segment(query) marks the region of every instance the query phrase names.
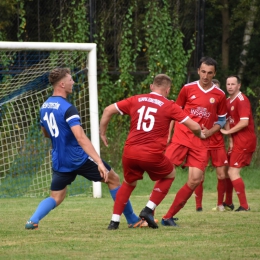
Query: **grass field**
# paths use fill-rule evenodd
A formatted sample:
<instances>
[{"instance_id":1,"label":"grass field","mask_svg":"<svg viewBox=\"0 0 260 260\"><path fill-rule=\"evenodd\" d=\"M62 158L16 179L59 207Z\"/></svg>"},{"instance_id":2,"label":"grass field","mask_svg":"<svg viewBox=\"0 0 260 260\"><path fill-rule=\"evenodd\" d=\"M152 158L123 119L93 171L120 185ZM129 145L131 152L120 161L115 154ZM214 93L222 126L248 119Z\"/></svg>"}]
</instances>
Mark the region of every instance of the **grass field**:
<instances>
[{"instance_id":1,"label":"grass field","mask_svg":"<svg viewBox=\"0 0 260 260\"><path fill-rule=\"evenodd\" d=\"M24 229L24 225L35 209L42 198L26 198L0 199L0 259L53 259L57 260L78 259L210 259L260 259L260 205L259 200L260 196L259 181L258 170L251 170L243 173L247 190L247 196L251 208L251 212L211 212L216 203L216 181L215 172L207 173L203 203L203 212L195 212L195 200L192 196L187 204L177 215L179 227L175 228L159 226L156 230L147 228L129 229L123 216L122 216L119 230L111 231L106 229L110 221L113 203L105 186L103 187L104 195L103 199L96 199L85 197L68 197L58 208L53 211L40 222L39 229L30 231ZM137 214L141 211L148 199L153 183L146 177L143 182L139 183L131 198L132 203ZM162 216L167 210L174 197L175 193L186 180L185 172L179 172L170 192L156 211L155 217L160 220ZM234 193L234 205L238 206L237 197Z\"/></svg>"}]
</instances>

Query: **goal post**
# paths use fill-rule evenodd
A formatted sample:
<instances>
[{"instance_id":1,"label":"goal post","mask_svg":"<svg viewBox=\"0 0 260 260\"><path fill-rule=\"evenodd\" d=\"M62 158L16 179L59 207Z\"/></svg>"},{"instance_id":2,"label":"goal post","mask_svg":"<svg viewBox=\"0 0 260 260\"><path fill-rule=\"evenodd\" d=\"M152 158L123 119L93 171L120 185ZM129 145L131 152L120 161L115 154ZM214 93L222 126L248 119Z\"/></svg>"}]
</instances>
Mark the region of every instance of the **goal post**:
<instances>
[{"instance_id":1,"label":"goal post","mask_svg":"<svg viewBox=\"0 0 260 260\"><path fill-rule=\"evenodd\" d=\"M12 181L16 178L23 178L19 175L22 170L18 163L25 164L26 159L30 158L31 162L34 158L41 157L41 160L31 163L34 165L27 165L24 170L30 172L32 167L38 172L42 179L51 181L49 177L42 174L51 175L51 161L48 151L44 159L40 155L39 150L45 146L49 149L49 144L44 141L36 139L37 134L32 129L40 128L37 124L39 108L44 100L51 92L51 88L47 80L49 71L54 68L63 66L70 67L73 76L77 77L78 83L75 79L74 89L76 89L76 94L72 93L72 99L78 109L81 116L81 109L83 115L82 120L82 124L85 131L89 128L90 138L98 154L100 154L98 103L97 80L97 64L96 43L69 43L47 42L6 42L0 41L0 68L2 72L0 74L0 127L1 131L0 146L0 183L2 187L5 182L13 186ZM94 198L98 198L102 197L101 182L92 182L92 194ZM25 152L26 147L30 147L30 152L34 143L40 145L31 155ZM42 184L38 184L39 188L39 192L32 192L36 196L46 189ZM30 180L34 178L29 174L24 174L23 179ZM28 196L30 188L22 188ZM31 182L24 185L33 186ZM86 100L86 92L88 96L88 100ZM7 191L12 188L6 188ZM20 196L22 192L18 192ZM83 121L89 121L89 123Z\"/></svg>"}]
</instances>

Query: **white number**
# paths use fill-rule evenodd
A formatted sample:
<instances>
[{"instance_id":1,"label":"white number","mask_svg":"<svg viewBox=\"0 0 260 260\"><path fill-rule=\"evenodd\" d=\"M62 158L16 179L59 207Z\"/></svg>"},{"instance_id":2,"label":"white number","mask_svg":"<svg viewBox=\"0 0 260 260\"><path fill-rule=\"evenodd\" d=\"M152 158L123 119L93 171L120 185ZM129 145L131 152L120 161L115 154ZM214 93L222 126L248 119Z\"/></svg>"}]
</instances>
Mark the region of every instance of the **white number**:
<instances>
[{"instance_id":1,"label":"white number","mask_svg":"<svg viewBox=\"0 0 260 260\"><path fill-rule=\"evenodd\" d=\"M56 138L59 134L59 130L57 124L53 113L50 113L49 117L48 118L48 113L46 112L44 117L42 118L47 122L49 130L52 136Z\"/></svg>"},{"instance_id":2,"label":"white number","mask_svg":"<svg viewBox=\"0 0 260 260\"><path fill-rule=\"evenodd\" d=\"M155 120L154 116L149 113L156 113L157 111L157 109L156 108L148 107L145 113L145 115L143 118L144 112L146 107L144 106L143 106L137 111L139 114L138 122L137 126L137 130L140 130L141 128L146 132L147 132L151 131L154 125L155 121ZM144 120L150 120L148 128L146 122L141 122Z\"/></svg>"}]
</instances>

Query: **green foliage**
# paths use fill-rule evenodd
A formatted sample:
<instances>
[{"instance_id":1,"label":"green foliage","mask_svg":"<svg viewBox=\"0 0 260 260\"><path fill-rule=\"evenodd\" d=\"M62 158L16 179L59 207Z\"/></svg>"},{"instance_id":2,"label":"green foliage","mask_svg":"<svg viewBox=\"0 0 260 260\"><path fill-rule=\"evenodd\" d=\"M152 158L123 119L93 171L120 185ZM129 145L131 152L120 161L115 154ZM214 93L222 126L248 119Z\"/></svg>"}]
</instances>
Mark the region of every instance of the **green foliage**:
<instances>
[{"instance_id":1,"label":"green foliage","mask_svg":"<svg viewBox=\"0 0 260 260\"><path fill-rule=\"evenodd\" d=\"M192 49L186 52L183 47L183 39L184 37L178 25L178 20L177 16L173 22L169 12L169 2L164 0L162 8L157 1L150 1L146 7L147 11L143 22L145 30L145 48L147 59L147 66L149 70L149 76L141 83L142 89L147 90L147 86L151 84L155 75L161 73L167 74L172 78L173 84L173 90L175 97L181 87L185 81L185 78L187 70L187 64L192 52L194 49L194 44L192 44Z\"/></svg>"},{"instance_id":2,"label":"green foliage","mask_svg":"<svg viewBox=\"0 0 260 260\"><path fill-rule=\"evenodd\" d=\"M191 43L192 48L187 51L184 50L183 43L184 36L178 25L178 19L172 20L169 9L169 1L164 0L161 5L156 1L151 1L147 3L145 16L142 22L143 26L143 36L140 31L135 29L134 20L134 12L138 1L133 0L130 6L123 22L122 34L119 49L119 75L114 84L108 74L108 59L105 49L104 22L101 23L99 35L97 35L98 51L99 56L98 62L102 70L99 76L99 95L100 113L107 105L132 95L149 92L149 87L152 82L155 75L159 73L166 73L173 79L173 91L176 97L179 90L185 81L188 61L194 48L193 40ZM101 149L103 156L113 165L117 164L121 161L120 157L129 127L129 117L114 116L111 120L107 133L111 146L110 150ZM146 60L149 74L145 80L141 82L136 80L131 73L136 71L136 67L135 63L138 56L141 55L140 50L142 50ZM139 40L144 38L144 43ZM141 49L141 45L145 46Z\"/></svg>"},{"instance_id":3,"label":"green foliage","mask_svg":"<svg viewBox=\"0 0 260 260\"><path fill-rule=\"evenodd\" d=\"M65 9L60 10L60 17L61 22L57 29L53 28L54 41L59 42L77 42L81 43L88 42L89 36L89 32L85 29L90 27L87 21L87 15L88 11L86 7L85 0L74 0L72 1L68 1L69 5L64 8Z\"/></svg>"},{"instance_id":4,"label":"green foliage","mask_svg":"<svg viewBox=\"0 0 260 260\"><path fill-rule=\"evenodd\" d=\"M119 61L120 73L119 80L115 83L118 84L117 90L118 88L121 92L117 94L119 99L131 96L131 95L135 94L135 90L134 85L135 87L134 76L130 73L136 71L135 61L138 56L138 53L141 49L141 41L137 38L138 30L136 31L134 30L133 17L133 11L136 6L136 1L134 1L134 5L130 6L129 10L125 17L123 24L122 37L121 35L120 54ZM137 33L136 34L135 36L133 32ZM134 45L136 42L136 46Z\"/></svg>"},{"instance_id":5,"label":"green foliage","mask_svg":"<svg viewBox=\"0 0 260 260\"><path fill-rule=\"evenodd\" d=\"M26 13L24 7L25 3L24 1L26 0L17 0L17 3L19 7L18 9L19 21L19 29L17 33L17 37L18 41L23 41L24 35L26 31Z\"/></svg>"}]
</instances>

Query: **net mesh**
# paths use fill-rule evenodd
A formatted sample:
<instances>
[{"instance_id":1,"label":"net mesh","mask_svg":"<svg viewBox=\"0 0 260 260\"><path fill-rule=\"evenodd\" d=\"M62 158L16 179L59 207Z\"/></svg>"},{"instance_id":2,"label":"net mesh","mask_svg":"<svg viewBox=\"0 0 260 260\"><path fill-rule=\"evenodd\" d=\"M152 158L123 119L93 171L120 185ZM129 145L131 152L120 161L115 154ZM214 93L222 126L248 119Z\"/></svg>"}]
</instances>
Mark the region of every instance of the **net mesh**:
<instances>
[{"instance_id":1,"label":"net mesh","mask_svg":"<svg viewBox=\"0 0 260 260\"><path fill-rule=\"evenodd\" d=\"M71 51L5 51L0 50L0 90L0 128L1 132L0 145L0 197L9 197L26 196L33 197L45 196L49 194L49 190L51 179L51 143L49 139L43 137L40 128L39 111L42 104L52 93L52 88L48 82L48 77L49 71L56 67L70 67L75 84L73 89L73 93L68 100L76 106L80 114L83 128L88 135L90 130L88 80L86 67L87 57L87 52ZM68 189L68 195L91 194L92 183L80 176L79 175Z\"/></svg>"}]
</instances>

